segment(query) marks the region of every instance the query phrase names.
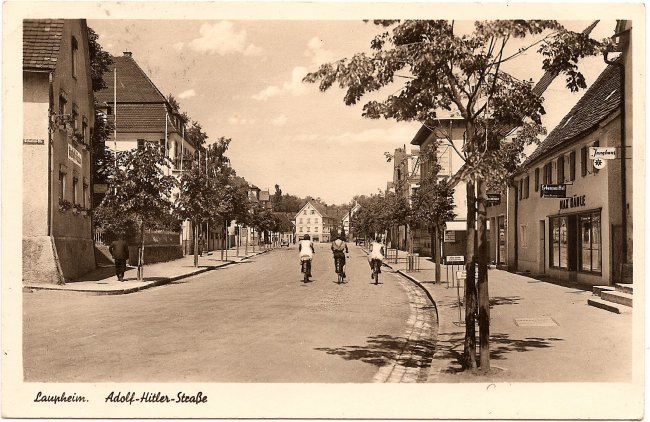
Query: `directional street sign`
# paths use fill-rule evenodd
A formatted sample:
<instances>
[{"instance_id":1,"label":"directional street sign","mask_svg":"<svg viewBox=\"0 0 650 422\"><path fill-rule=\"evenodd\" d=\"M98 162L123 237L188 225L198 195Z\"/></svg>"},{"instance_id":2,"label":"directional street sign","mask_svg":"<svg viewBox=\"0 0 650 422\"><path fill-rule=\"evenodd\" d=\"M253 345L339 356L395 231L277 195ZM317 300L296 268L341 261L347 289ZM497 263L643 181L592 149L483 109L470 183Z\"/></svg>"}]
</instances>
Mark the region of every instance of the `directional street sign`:
<instances>
[{"instance_id":1,"label":"directional street sign","mask_svg":"<svg viewBox=\"0 0 650 422\"><path fill-rule=\"evenodd\" d=\"M446 264L450 264L455 265L463 264L465 259L464 260L464 256L446 256L445 259Z\"/></svg>"}]
</instances>

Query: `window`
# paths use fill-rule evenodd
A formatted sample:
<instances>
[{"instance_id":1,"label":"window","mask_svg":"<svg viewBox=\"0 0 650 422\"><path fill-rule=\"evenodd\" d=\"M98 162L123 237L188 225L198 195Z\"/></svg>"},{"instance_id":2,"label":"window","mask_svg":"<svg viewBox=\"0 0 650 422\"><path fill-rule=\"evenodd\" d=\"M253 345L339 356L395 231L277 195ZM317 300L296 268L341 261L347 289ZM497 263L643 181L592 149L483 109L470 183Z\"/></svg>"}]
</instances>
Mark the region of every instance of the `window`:
<instances>
[{"instance_id":1,"label":"window","mask_svg":"<svg viewBox=\"0 0 650 422\"><path fill-rule=\"evenodd\" d=\"M519 199L523 199L523 179L520 179L519 184Z\"/></svg>"},{"instance_id":2,"label":"window","mask_svg":"<svg viewBox=\"0 0 650 422\"><path fill-rule=\"evenodd\" d=\"M521 225L520 228L520 247L523 248L527 248L528 246L528 240L527 225Z\"/></svg>"},{"instance_id":3,"label":"window","mask_svg":"<svg viewBox=\"0 0 650 422\"><path fill-rule=\"evenodd\" d=\"M540 175L539 168L536 168L535 171L534 181L535 183L535 192L538 192L539 190Z\"/></svg>"},{"instance_id":4,"label":"window","mask_svg":"<svg viewBox=\"0 0 650 422\"><path fill-rule=\"evenodd\" d=\"M299 218L299 223L302 224L303 223L303 219L301 218Z\"/></svg>"},{"instance_id":5,"label":"window","mask_svg":"<svg viewBox=\"0 0 650 422\"><path fill-rule=\"evenodd\" d=\"M564 156L560 156L557 161L557 183L564 183Z\"/></svg>"},{"instance_id":6,"label":"window","mask_svg":"<svg viewBox=\"0 0 650 422\"><path fill-rule=\"evenodd\" d=\"M309 233L311 232L310 227L308 226L306 231Z\"/></svg>"},{"instance_id":7,"label":"window","mask_svg":"<svg viewBox=\"0 0 650 422\"><path fill-rule=\"evenodd\" d=\"M303 232L303 227L301 226L299 226L299 232L303 233L301 232Z\"/></svg>"},{"instance_id":8,"label":"window","mask_svg":"<svg viewBox=\"0 0 650 422\"><path fill-rule=\"evenodd\" d=\"M526 177L524 179L524 198L528 198L530 191L530 179L527 174Z\"/></svg>"},{"instance_id":9,"label":"window","mask_svg":"<svg viewBox=\"0 0 650 422\"><path fill-rule=\"evenodd\" d=\"M576 177L576 156L575 151L572 151L569 155L569 179L570 181L574 181Z\"/></svg>"},{"instance_id":10,"label":"window","mask_svg":"<svg viewBox=\"0 0 650 422\"><path fill-rule=\"evenodd\" d=\"M543 170L544 174L543 175L543 184L552 184L552 162L550 162L545 165Z\"/></svg>"},{"instance_id":11,"label":"window","mask_svg":"<svg viewBox=\"0 0 650 422\"><path fill-rule=\"evenodd\" d=\"M84 116L82 119L82 135L83 143L89 144L88 131L88 119Z\"/></svg>"},{"instance_id":12,"label":"window","mask_svg":"<svg viewBox=\"0 0 650 422\"><path fill-rule=\"evenodd\" d=\"M145 141L146 143L145 139L137 139L137 148L139 149L143 149L144 147Z\"/></svg>"},{"instance_id":13,"label":"window","mask_svg":"<svg viewBox=\"0 0 650 422\"><path fill-rule=\"evenodd\" d=\"M311 221L310 220L312 219L308 218L307 219L306 223L307 221L308 225Z\"/></svg>"},{"instance_id":14,"label":"window","mask_svg":"<svg viewBox=\"0 0 650 422\"><path fill-rule=\"evenodd\" d=\"M83 185L82 183L83 191L82 204L83 208L88 208L89 200L88 193L88 189L89 185L87 180L84 176Z\"/></svg>"},{"instance_id":15,"label":"window","mask_svg":"<svg viewBox=\"0 0 650 422\"><path fill-rule=\"evenodd\" d=\"M58 114L62 119L67 112L67 100L64 93L61 93L59 97L59 107Z\"/></svg>"},{"instance_id":16,"label":"window","mask_svg":"<svg viewBox=\"0 0 650 422\"><path fill-rule=\"evenodd\" d=\"M550 267L568 269L568 253L567 249L568 243L568 236L567 217L550 218L550 228L551 232L550 239Z\"/></svg>"},{"instance_id":17,"label":"window","mask_svg":"<svg viewBox=\"0 0 650 422\"><path fill-rule=\"evenodd\" d=\"M106 111L106 115L112 115L113 113L113 108L109 106L110 107L107 107Z\"/></svg>"},{"instance_id":18,"label":"window","mask_svg":"<svg viewBox=\"0 0 650 422\"><path fill-rule=\"evenodd\" d=\"M593 143L593 147L597 148L598 146L599 148L599 141L597 140ZM594 167L593 168L594 174L598 174L599 171L600 170Z\"/></svg>"},{"instance_id":19,"label":"window","mask_svg":"<svg viewBox=\"0 0 650 422\"><path fill-rule=\"evenodd\" d=\"M307 215L307 210L305 210L304 213L304 215Z\"/></svg>"},{"instance_id":20,"label":"window","mask_svg":"<svg viewBox=\"0 0 650 422\"><path fill-rule=\"evenodd\" d=\"M73 204L77 204L78 202L77 190L78 184L78 178L77 176L73 176L72 195L72 202Z\"/></svg>"},{"instance_id":21,"label":"window","mask_svg":"<svg viewBox=\"0 0 650 422\"><path fill-rule=\"evenodd\" d=\"M78 110L78 106L74 103L73 102L72 109L72 115L73 133L77 134L79 130L78 117L79 115Z\"/></svg>"},{"instance_id":22,"label":"window","mask_svg":"<svg viewBox=\"0 0 650 422\"><path fill-rule=\"evenodd\" d=\"M71 40L71 47L72 69L72 75L75 79L77 76L78 53L78 44L77 39L73 36Z\"/></svg>"},{"instance_id":23,"label":"window","mask_svg":"<svg viewBox=\"0 0 650 422\"><path fill-rule=\"evenodd\" d=\"M66 173L60 170L59 175L59 198L61 199L65 199L65 179Z\"/></svg>"},{"instance_id":24,"label":"window","mask_svg":"<svg viewBox=\"0 0 650 422\"><path fill-rule=\"evenodd\" d=\"M318 218L315 218L314 221L315 224L318 224Z\"/></svg>"},{"instance_id":25,"label":"window","mask_svg":"<svg viewBox=\"0 0 650 422\"><path fill-rule=\"evenodd\" d=\"M579 270L587 272L601 272L601 235L600 212L585 214L579 216L579 226L580 252L579 256L580 262Z\"/></svg>"},{"instance_id":26,"label":"window","mask_svg":"<svg viewBox=\"0 0 650 422\"><path fill-rule=\"evenodd\" d=\"M581 176L584 177L587 175L587 147L585 146L581 148Z\"/></svg>"},{"instance_id":27,"label":"window","mask_svg":"<svg viewBox=\"0 0 650 422\"><path fill-rule=\"evenodd\" d=\"M315 211L313 210L311 210L310 214L313 215L315 214Z\"/></svg>"}]
</instances>

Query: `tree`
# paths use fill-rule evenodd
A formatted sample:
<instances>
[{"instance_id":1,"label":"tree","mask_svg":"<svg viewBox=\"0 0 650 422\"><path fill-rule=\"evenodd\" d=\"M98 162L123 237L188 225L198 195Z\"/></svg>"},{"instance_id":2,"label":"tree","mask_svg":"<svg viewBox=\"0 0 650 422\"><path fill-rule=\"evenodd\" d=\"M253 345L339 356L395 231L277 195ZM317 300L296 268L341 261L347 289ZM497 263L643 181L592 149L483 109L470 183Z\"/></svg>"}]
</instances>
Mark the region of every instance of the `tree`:
<instances>
[{"instance_id":1,"label":"tree","mask_svg":"<svg viewBox=\"0 0 650 422\"><path fill-rule=\"evenodd\" d=\"M165 156L157 144L145 143L144 147L128 151L119 151L116 155L117 167L109 177L110 189L99 206L97 223L101 227L105 226L115 228L122 226L126 229L134 225L139 229L138 281L143 279L144 231L161 228L169 228L170 224L175 224L172 215L172 204L170 200L172 189L176 183L176 178L164 174L163 167L170 166L170 160Z\"/></svg>"},{"instance_id":2,"label":"tree","mask_svg":"<svg viewBox=\"0 0 650 422\"><path fill-rule=\"evenodd\" d=\"M431 148L426 151L422 151L421 156L422 162L426 161L428 170L427 174L421 174L421 180L419 186L411 198L411 224L417 224L421 222L426 222L432 235L431 249L436 266L435 273L435 281L439 284L441 275L440 262L441 258L440 249L440 238L445 226L446 221L451 221L455 217L453 196L454 190L445 179L440 179L438 175L442 168L437 161L437 148Z\"/></svg>"},{"instance_id":3,"label":"tree","mask_svg":"<svg viewBox=\"0 0 650 422\"><path fill-rule=\"evenodd\" d=\"M520 80L503 70L511 62L536 46L542 57L540 66L551 75L564 74L567 88L574 91L587 87L578 67L579 59L604 51L608 41L599 42L588 37L588 31L577 33L568 30L555 20L478 21L472 30L460 30L453 21L376 21L377 26L392 27L371 40L372 54L358 53L351 58L321 65L317 71L307 75L303 81L313 83L320 82L319 89L324 92L336 83L345 90L344 101L346 105L355 105L365 94L389 87L391 93L383 101L371 100L363 106L363 116L371 118L391 118L400 121L417 121L435 130L435 122L441 112L454 113L463 118L464 132L461 148L457 148L449 134L436 130L437 136L446 140L465 162L460 178L466 181L467 191L466 298L464 368L477 369L474 324L478 315L480 331L480 366L483 371L490 370L489 347L489 298L487 286L487 243L485 210L486 180L505 180L510 160L517 157L524 145L539 141L537 137L544 132L540 116L545 113L542 99L534 89L532 81ZM506 138L507 132L519 126L523 128L515 138ZM478 282L473 276L478 263ZM504 154L501 150L507 150L515 154ZM396 90L397 81L404 81Z\"/></svg>"}]
</instances>

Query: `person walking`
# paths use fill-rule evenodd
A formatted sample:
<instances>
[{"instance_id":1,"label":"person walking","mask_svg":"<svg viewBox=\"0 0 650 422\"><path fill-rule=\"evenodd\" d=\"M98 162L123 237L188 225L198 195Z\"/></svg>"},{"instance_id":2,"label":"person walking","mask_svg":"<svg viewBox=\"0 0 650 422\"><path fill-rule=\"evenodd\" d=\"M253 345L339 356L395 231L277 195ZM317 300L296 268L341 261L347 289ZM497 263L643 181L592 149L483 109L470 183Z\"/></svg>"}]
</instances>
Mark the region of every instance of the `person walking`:
<instances>
[{"instance_id":1,"label":"person walking","mask_svg":"<svg viewBox=\"0 0 650 422\"><path fill-rule=\"evenodd\" d=\"M119 281L124 281L124 275L126 268L126 262L129 256L128 243L124 239L124 234L120 233L117 240L113 241L109 247L109 251L114 259L116 275Z\"/></svg>"}]
</instances>

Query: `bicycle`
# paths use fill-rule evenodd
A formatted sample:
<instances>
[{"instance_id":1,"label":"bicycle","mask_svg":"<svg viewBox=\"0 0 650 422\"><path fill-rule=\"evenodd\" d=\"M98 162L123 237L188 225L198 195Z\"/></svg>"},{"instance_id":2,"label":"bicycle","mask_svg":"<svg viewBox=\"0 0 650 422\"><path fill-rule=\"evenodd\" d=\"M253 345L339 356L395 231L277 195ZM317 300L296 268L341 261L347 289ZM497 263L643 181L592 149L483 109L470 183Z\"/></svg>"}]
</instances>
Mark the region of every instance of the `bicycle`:
<instances>
[{"instance_id":1,"label":"bicycle","mask_svg":"<svg viewBox=\"0 0 650 422\"><path fill-rule=\"evenodd\" d=\"M373 259L371 260L372 274L372 279L374 280L374 284L377 285L378 283L378 279L379 275L378 274L382 271L380 270L382 263L383 262L379 259Z\"/></svg>"},{"instance_id":2,"label":"bicycle","mask_svg":"<svg viewBox=\"0 0 650 422\"><path fill-rule=\"evenodd\" d=\"M303 278L303 282L306 283L310 281L309 279L311 274L311 258L309 257L301 257L301 272L304 274Z\"/></svg>"},{"instance_id":3,"label":"bicycle","mask_svg":"<svg viewBox=\"0 0 650 422\"><path fill-rule=\"evenodd\" d=\"M337 283L340 284L344 282L344 278L343 263L343 258L341 257L335 257L335 271L338 276L338 280Z\"/></svg>"}]
</instances>

